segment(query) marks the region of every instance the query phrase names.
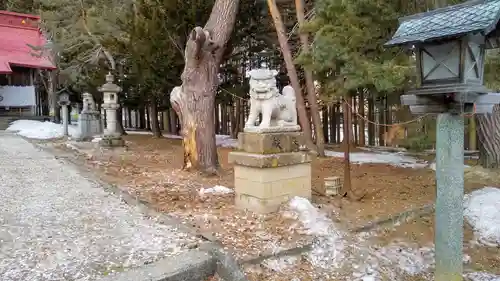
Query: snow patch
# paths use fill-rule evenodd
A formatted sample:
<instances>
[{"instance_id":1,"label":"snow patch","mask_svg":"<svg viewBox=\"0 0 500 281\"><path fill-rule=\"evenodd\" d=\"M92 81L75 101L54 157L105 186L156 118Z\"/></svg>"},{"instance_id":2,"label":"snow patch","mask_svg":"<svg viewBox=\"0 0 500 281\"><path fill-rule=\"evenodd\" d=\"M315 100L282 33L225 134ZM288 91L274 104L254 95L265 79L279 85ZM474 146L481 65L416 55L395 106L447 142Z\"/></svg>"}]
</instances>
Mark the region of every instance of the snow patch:
<instances>
[{"instance_id":1,"label":"snow patch","mask_svg":"<svg viewBox=\"0 0 500 281\"><path fill-rule=\"evenodd\" d=\"M263 266L276 272L285 273L287 269L288 269L296 265L299 260L299 258L297 257L292 256L288 257L281 257L281 258L265 260L263 263Z\"/></svg>"},{"instance_id":2,"label":"snow patch","mask_svg":"<svg viewBox=\"0 0 500 281\"><path fill-rule=\"evenodd\" d=\"M500 188L487 187L475 191L465 196L464 205L465 205L464 216L472 227L474 231L477 240L482 244L493 247L500 246Z\"/></svg>"},{"instance_id":3,"label":"snow patch","mask_svg":"<svg viewBox=\"0 0 500 281\"><path fill-rule=\"evenodd\" d=\"M436 163L434 162L432 163L428 166L431 170L436 171ZM470 167L469 165L465 165L464 163L464 168L470 168Z\"/></svg>"},{"instance_id":4,"label":"snow patch","mask_svg":"<svg viewBox=\"0 0 500 281\"><path fill-rule=\"evenodd\" d=\"M397 167L410 168L424 168L428 166L428 163L413 157L407 156L400 152L396 153L384 152L374 153L357 152L353 153L350 153L350 157L351 163L360 164L374 163L381 164L387 164L392 165ZM326 155L331 157L344 158L344 152L325 151Z\"/></svg>"},{"instance_id":5,"label":"snow patch","mask_svg":"<svg viewBox=\"0 0 500 281\"><path fill-rule=\"evenodd\" d=\"M500 281L500 275L496 275L484 272L472 272L474 273L469 273L465 274L465 277L471 281Z\"/></svg>"},{"instance_id":6,"label":"snow patch","mask_svg":"<svg viewBox=\"0 0 500 281\"><path fill-rule=\"evenodd\" d=\"M321 212L315 207L305 198L299 197L295 197L290 201L289 206L290 210L295 213L295 217L302 223L307 233L307 234L315 236L315 239L312 250L308 253L307 258L312 265L323 269L327 269L332 267L336 268L340 267L344 259L345 254L344 253L345 248L343 236L345 236L336 227L333 223L325 214Z\"/></svg>"},{"instance_id":7,"label":"snow patch","mask_svg":"<svg viewBox=\"0 0 500 281\"><path fill-rule=\"evenodd\" d=\"M395 243L382 247L375 247L366 239L366 233L353 236L344 231L334 224L328 217L305 198L295 197L290 202L283 216L294 218L302 224L307 234L314 236L313 248L305 257L314 267L328 275L347 269L347 272L354 272L349 280L358 281L367 281L382 280L386 278L398 280L402 273L409 275L427 274L434 264L434 251L432 246L420 248L415 244L401 243Z\"/></svg>"},{"instance_id":8,"label":"snow patch","mask_svg":"<svg viewBox=\"0 0 500 281\"><path fill-rule=\"evenodd\" d=\"M58 124L51 122L44 122L33 120L18 120L13 122L12 122L6 131L13 132L19 135L28 138L45 140L50 139L63 138L64 134L63 124ZM68 132L70 136L77 136L77 130L76 126L70 125L68 127Z\"/></svg>"},{"instance_id":9,"label":"snow patch","mask_svg":"<svg viewBox=\"0 0 500 281\"><path fill-rule=\"evenodd\" d=\"M234 190L223 186L217 185L211 188L202 188L199 190L199 194L201 195L210 194L220 195L221 194L229 194L234 193Z\"/></svg>"}]
</instances>

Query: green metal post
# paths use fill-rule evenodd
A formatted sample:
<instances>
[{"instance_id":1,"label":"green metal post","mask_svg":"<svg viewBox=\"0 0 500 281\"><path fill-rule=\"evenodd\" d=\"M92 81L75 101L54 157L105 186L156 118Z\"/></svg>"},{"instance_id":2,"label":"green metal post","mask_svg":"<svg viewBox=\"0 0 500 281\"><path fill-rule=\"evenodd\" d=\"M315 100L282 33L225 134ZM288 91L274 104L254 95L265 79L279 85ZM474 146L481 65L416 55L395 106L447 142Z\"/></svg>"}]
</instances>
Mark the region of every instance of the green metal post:
<instances>
[{"instance_id":1,"label":"green metal post","mask_svg":"<svg viewBox=\"0 0 500 281\"><path fill-rule=\"evenodd\" d=\"M463 206L464 184L464 118L460 115L448 113L438 114L437 123L436 156L436 175L437 191L435 217L435 252L436 262L435 281L462 281L463 263Z\"/></svg>"}]
</instances>

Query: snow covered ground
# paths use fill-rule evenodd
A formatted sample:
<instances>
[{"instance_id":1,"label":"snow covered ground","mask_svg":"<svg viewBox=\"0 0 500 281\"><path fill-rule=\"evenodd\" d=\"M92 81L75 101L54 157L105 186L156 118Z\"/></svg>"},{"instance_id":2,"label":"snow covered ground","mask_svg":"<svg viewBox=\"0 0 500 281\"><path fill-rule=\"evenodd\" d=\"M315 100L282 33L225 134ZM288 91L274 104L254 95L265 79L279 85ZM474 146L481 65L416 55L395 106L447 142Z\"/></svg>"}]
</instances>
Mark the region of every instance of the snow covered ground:
<instances>
[{"instance_id":1,"label":"snow covered ground","mask_svg":"<svg viewBox=\"0 0 500 281\"><path fill-rule=\"evenodd\" d=\"M374 247L366 238L371 235L365 233L357 235L344 231L329 219L323 212L312 205L307 199L296 197L290 201L288 208L285 212L285 216L300 221L305 231L316 238L312 250L306 254L306 258L318 271L318 280L326 277L349 278L353 281L396 280L403 274L414 275L426 273L433 265L434 253L431 245L422 248L406 243L396 243L383 247ZM352 272L352 276L335 276L339 272ZM275 265L285 266L283 262L276 261ZM273 266L269 262L267 266Z\"/></svg>"},{"instance_id":2,"label":"snow covered ground","mask_svg":"<svg viewBox=\"0 0 500 281\"><path fill-rule=\"evenodd\" d=\"M21 136L28 138L35 139L39 139L43 140L60 138L64 136L64 131L62 125L51 122L44 122L33 120L18 120L13 122L5 131L14 132ZM68 133L72 136L76 136L77 132L77 127L71 124L68 129Z\"/></svg>"},{"instance_id":3,"label":"snow covered ground","mask_svg":"<svg viewBox=\"0 0 500 281\"><path fill-rule=\"evenodd\" d=\"M310 203L307 199L295 197L290 202L283 214L299 221L304 231L316 238L312 251L306 254L306 259L318 270L318 274L324 274L315 278L324 278L326 274L330 275L340 271L353 272L350 281L401 280L401 275L422 275L432 280L432 269L434 265L434 245L427 245L422 247L406 242L393 243L383 247L375 247L365 239L371 235L366 233L354 236L350 233L345 232L328 218L322 211ZM496 247L500 245L500 188L487 187L465 196L464 205L465 210L464 215L469 224L473 227L479 242L488 246ZM300 259L293 257L286 257L265 262L264 266L280 272L286 272L287 268L293 267ZM486 272L469 272L464 275L472 281L500 281L500 277ZM470 257L464 255L464 263L469 262Z\"/></svg>"},{"instance_id":4,"label":"snow covered ground","mask_svg":"<svg viewBox=\"0 0 500 281\"><path fill-rule=\"evenodd\" d=\"M486 187L475 191L465 196L465 200L464 216L473 229L476 237L479 243L493 247L500 247L500 188Z\"/></svg>"},{"instance_id":5,"label":"snow covered ground","mask_svg":"<svg viewBox=\"0 0 500 281\"><path fill-rule=\"evenodd\" d=\"M367 153L363 152L355 152L350 154L351 163L360 164L374 163L394 165L395 166L407 168L424 168L430 165L426 162L410 156L404 155L404 153L400 152L395 153L389 152ZM326 151L326 155L331 157L344 158L344 152Z\"/></svg>"}]
</instances>

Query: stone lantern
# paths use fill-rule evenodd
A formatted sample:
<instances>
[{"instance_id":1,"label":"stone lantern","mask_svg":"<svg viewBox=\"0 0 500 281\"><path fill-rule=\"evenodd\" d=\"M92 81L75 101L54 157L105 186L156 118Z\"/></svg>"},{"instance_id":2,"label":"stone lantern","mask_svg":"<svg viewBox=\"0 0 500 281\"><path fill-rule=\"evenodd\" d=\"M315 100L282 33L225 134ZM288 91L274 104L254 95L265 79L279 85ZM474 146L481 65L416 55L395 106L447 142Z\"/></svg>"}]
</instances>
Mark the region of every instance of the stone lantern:
<instances>
[{"instance_id":1,"label":"stone lantern","mask_svg":"<svg viewBox=\"0 0 500 281\"><path fill-rule=\"evenodd\" d=\"M500 9L500 0L473 0L465 3L402 18L398 29L393 37L385 46L402 46L413 50L416 61L416 87L400 98L403 105L409 105L412 112L416 114L426 113L463 112L487 113L492 112L493 107L499 100L498 94L488 94L489 90L483 86L485 50L499 47L497 24L497 14Z\"/></svg>"},{"instance_id":2,"label":"stone lantern","mask_svg":"<svg viewBox=\"0 0 500 281\"><path fill-rule=\"evenodd\" d=\"M499 38L498 25L500 17L500 0L473 0L464 3L402 18L395 34L385 46L403 46L413 50L416 61L416 87L401 97L402 104L410 107L411 112L415 114L430 113L437 113L436 156L436 174L435 247L436 258L435 281L462 280L463 262L463 206L464 184L464 113L474 113L479 114L492 112L494 105L500 103L500 93L489 93L483 85L485 50L499 47Z\"/></svg>"},{"instance_id":3,"label":"stone lantern","mask_svg":"<svg viewBox=\"0 0 500 281\"><path fill-rule=\"evenodd\" d=\"M64 136L68 136L69 134L68 130L69 118L68 106L70 105L70 98L68 93L66 92L61 92L63 93L59 94L58 100L58 104L62 107L62 118L63 122Z\"/></svg>"},{"instance_id":4,"label":"stone lantern","mask_svg":"<svg viewBox=\"0 0 500 281\"><path fill-rule=\"evenodd\" d=\"M117 111L120 106L118 102L118 93L122 90L118 85L114 84L114 77L110 72L106 77L106 83L98 90L103 93L103 102L102 107L106 112L106 127L104 131L103 137L100 143L103 146L123 146L124 142L119 131L117 127Z\"/></svg>"}]
</instances>

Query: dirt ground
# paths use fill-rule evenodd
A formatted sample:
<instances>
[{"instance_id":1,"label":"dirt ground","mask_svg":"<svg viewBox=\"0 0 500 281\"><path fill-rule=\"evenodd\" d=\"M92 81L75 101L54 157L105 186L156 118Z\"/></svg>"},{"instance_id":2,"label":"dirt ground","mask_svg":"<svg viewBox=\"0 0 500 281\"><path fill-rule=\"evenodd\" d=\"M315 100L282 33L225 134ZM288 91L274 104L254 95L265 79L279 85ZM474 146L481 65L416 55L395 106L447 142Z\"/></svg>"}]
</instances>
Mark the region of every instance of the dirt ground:
<instances>
[{"instance_id":1,"label":"dirt ground","mask_svg":"<svg viewBox=\"0 0 500 281\"><path fill-rule=\"evenodd\" d=\"M231 148L219 148L219 158L222 168L219 176L209 178L181 170L183 155L180 140L162 138L157 140L148 135L129 135L125 137L128 147L126 151L90 150L80 156L86 165L93 168L106 181L126 189L139 198L148 202L158 210L172 214L201 232L218 240L240 260L244 260L274 252L307 244L311 241L311 237L294 228L291 221L280 213L272 215L258 215L236 209L233 204L234 194L214 195L200 194L200 188L208 188L218 185L233 188L233 179L232 166L226 162ZM355 202L340 198L332 197L314 196L312 201L317 204L337 223L347 228L363 225L374 220L387 217L413 208L420 207L433 202L435 195L434 171L427 169L419 169L401 168L383 164L368 164L358 165L352 164L351 171L353 188L356 193L365 195L361 201ZM394 229L379 232L381 243L398 239L406 239L420 243L432 242L433 233L432 219L411 221ZM315 159L312 164L313 187L320 187L326 177L343 175L343 164L340 158L327 157ZM293 271L279 279L276 274L260 267L251 269L250 280L270 280L265 277L274 274L273 280L290 280L290 276L298 277L302 280L315 280L307 278L312 269L306 262L301 262ZM498 260L486 261L480 253L475 254L472 249L470 254L473 261L488 268L498 265ZM471 182L466 181L466 190L470 191L493 183L489 180ZM62 144L58 148L68 150L69 148Z\"/></svg>"}]
</instances>

